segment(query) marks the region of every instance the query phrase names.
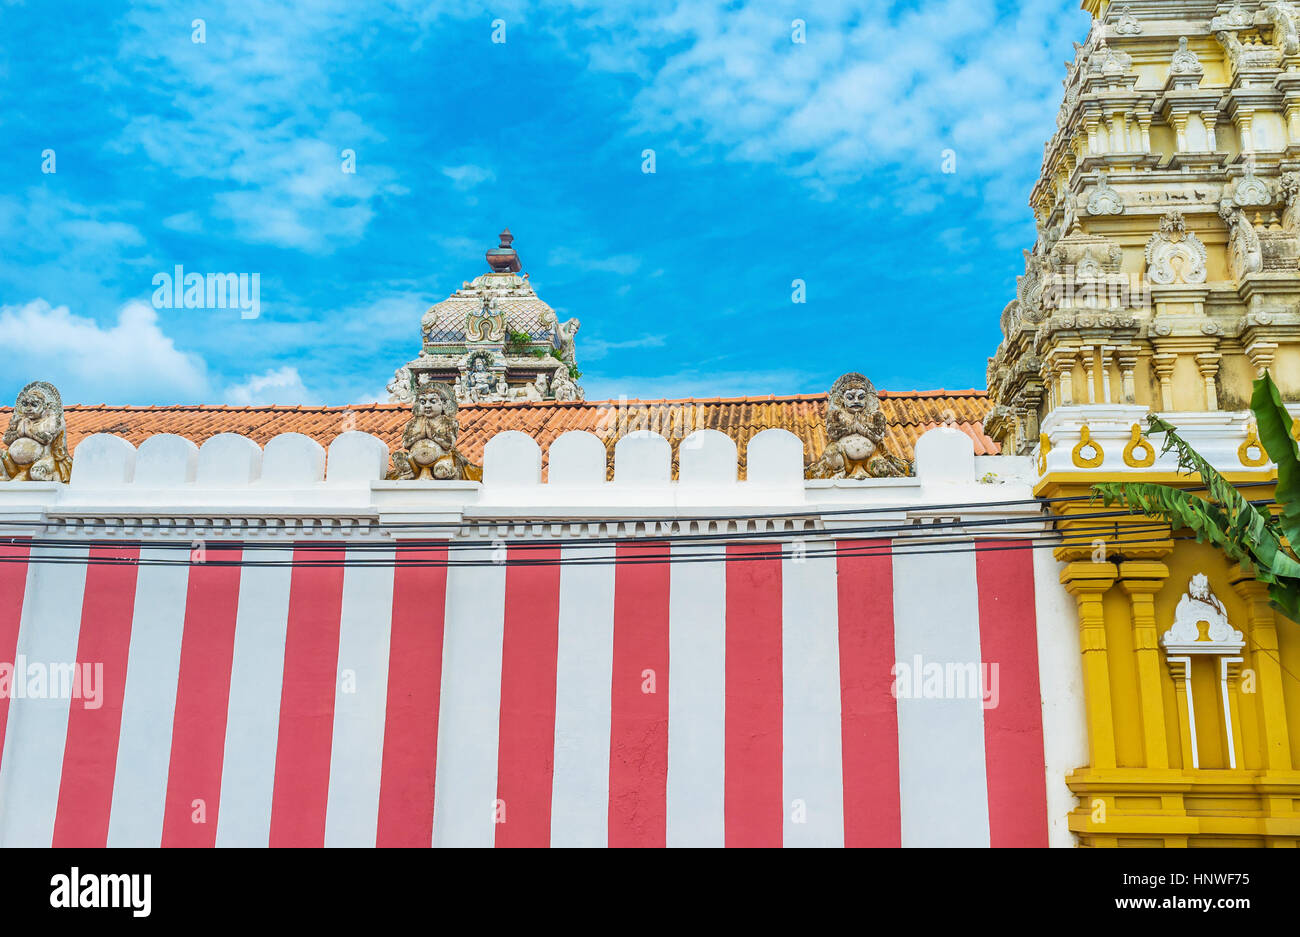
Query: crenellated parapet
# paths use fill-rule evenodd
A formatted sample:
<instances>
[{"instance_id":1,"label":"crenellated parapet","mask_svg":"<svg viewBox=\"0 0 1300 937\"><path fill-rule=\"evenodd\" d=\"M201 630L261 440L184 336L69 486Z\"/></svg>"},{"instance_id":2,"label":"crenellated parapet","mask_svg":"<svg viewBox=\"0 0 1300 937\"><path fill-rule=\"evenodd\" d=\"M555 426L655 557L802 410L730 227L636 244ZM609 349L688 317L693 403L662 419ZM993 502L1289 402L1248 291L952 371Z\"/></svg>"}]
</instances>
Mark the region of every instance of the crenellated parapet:
<instances>
[{"instance_id":1,"label":"crenellated parapet","mask_svg":"<svg viewBox=\"0 0 1300 937\"><path fill-rule=\"evenodd\" d=\"M1245 410L1253 377L1269 366L1286 399L1300 401L1300 47L1297 6L1273 0L1134 0L1126 3L1089 0L1082 5L1094 16L1093 27L1067 67L1056 131L1046 143L1040 177L1029 197L1039 230L1013 300L1002 314L1003 340L989 364L989 388L995 407L986 429L1011 453L1035 453L1043 421L1057 407L1115 403L1171 414Z\"/></svg>"}]
</instances>

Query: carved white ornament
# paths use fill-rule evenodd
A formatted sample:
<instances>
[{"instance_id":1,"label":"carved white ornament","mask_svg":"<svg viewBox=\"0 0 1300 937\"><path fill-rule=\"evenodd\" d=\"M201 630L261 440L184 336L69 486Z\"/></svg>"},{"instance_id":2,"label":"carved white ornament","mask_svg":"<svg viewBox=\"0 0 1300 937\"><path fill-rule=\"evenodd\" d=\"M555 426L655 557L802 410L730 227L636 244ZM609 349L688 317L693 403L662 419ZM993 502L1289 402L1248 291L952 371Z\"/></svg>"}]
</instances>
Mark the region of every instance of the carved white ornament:
<instances>
[{"instance_id":1,"label":"carved white ornament","mask_svg":"<svg viewBox=\"0 0 1300 937\"><path fill-rule=\"evenodd\" d=\"M1162 218L1159 229L1148 242L1145 252L1149 281L1159 285L1204 283L1207 279L1207 250L1195 233L1187 231L1182 212L1172 211Z\"/></svg>"},{"instance_id":2,"label":"carved white ornament","mask_svg":"<svg viewBox=\"0 0 1300 937\"><path fill-rule=\"evenodd\" d=\"M1106 172L1100 172L1099 181L1087 201L1087 209L1090 215L1115 215L1124 213L1124 201L1118 192L1108 184Z\"/></svg>"},{"instance_id":3,"label":"carved white ornament","mask_svg":"<svg viewBox=\"0 0 1300 937\"><path fill-rule=\"evenodd\" d=\"M1172 649L1184 653L1192 652L1209 653L1234 653L1244 645L1244 638L1241 632L1230 625L1223 605L1210 589L1207 575L1199 573L1192 577L1187 591L1177 604L1173 626L1161 637L1161 643L1167 650ZM1200 640L1199 622L1207 622L1207 641Z\"/></svg>"},{"instance_id":4,"label":"carved white ornament","mask_svg":"<svg viewBox=\"0 0 1300 937\"><path fill-rule=\"evenodd\" d=\"M1209 27L1213 30L1221 30L1242 28L1252 25L1252 16L1242 5L1241 0L1236 0L1230 10L1225 14L1213 18Z\"/></svg>"},{"instance_id":5,"label":"carved white ornament","mask_svg":"<svg viewBox=\"0 0 1300 937\"><path fill-rule=\"evenodd\" d=\"M1273 194L1268 184L1255 175L1253 160L1246 162L1244 174L1236 184L1233 197L1235 202L1240 206L1257 205L1271 205L1273 201Z\"/></svg>"},{"instance_id":6,"label":"carved white ornament","mask_svg":"<svg viewBox=\"0 0 1300 937\"><path fill-rule=\"evenodd\" d=\"M1171 63L1171 73L1179 75L1204 74L1204 69L1197 56L1189 47L1187 38L1182 36L1179 40L1179 46L1173 56Z\"/></svg>"},{"instance_id":7,"label":"carved white ornament","mask_svg":"<svg viewBox=\"0 0 1300 937\"><path fill-rule=\"evenodd\" d=\"M1273 44L1281 48L1286 55L1294 55L1300 52L1300 15L1293 3L1283 0L1270 4L1264 11L1267 18L1274 26Z\"/></svg>"},{"instance_id":8,"label":"carved white ornament","mask_svg":"<svg viewBox=\"0 0 1300 937\"><path fill-rule=\"evenodd\" d=\"M1141 23L1131 11L1129 5L1125 4L1116 9L1117 18L1115 28L1116 35L1139 35L1142 31Z\"/></svg>"}]
</instances>

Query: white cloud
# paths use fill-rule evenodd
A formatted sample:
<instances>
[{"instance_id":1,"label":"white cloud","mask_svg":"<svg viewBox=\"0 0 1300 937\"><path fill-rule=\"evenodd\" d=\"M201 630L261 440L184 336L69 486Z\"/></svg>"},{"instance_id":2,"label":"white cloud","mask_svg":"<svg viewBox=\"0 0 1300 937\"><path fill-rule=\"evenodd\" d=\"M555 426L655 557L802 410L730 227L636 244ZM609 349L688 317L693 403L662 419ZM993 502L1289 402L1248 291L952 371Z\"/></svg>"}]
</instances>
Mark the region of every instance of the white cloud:
<instances>
[{"instance_id":1,"label":"white cloud","mask_svg":"<svg viewBox=\"0 0 1300 937\"><path fill-rule=\"evenodd\" d=\"M639 338L612 342L599 339L592 339L585 341L581 341L578 347L581 359L589 361L602 359L607 356L610 351L663 347L666 343L666 336L661 334L643 336Z\"/></svg>"},{"instance_id":2,"label":"white cloud","mask_svg":"<svg viewBox=\"0 0 1300 937\"><path fill-rule=\"evenodd\" d=\"M319 399L307 389L296 367L286 366L266 371L262 374L250 376L241 383L231 385L226 388L224 394L227 404L239 406L284 405L319 405Z\"/></svg>"},{"instance_id":3,"label":"white cloud","mask_svg":"<svg viewBox=\"0 0 1300 937\"><path fill-rule=\"evenodd\" d=\"M599 272L627 276L636 272L641 266L641 258L627 254L605 254L595 250L580 250L564 247L556 247L548 253L547 262L550 266L565 267L584 272Z\"/></svg>"},{"instance_id":4,"label":"white cloud","mask_svg":"<svg viewBox=\"0 0 1300 937\"><path fill-rule=\"evenodd\" d=\"M458 189L470 189L487 182L493 181L496 177L494 172L490 169L471 164L455 166L447 166L442 168L442 173L449 178Z\"/></svg>"},{"instance_id":5,"label":"white cloud","mask_svg":"<svg viewBox=\"0 0 1300 937\"><path fill-rule=\"evenodd\" d=\"M156 310L142 302L131 302L120 309L116 323L101 325L92 319L74 314L65 306L53 307L41 298L22 306L0 306L0 347L4 347L9 367L7 390L15 390L30 380L48 380L59 388L65 402L119 404L144 400L174 403L205 400L209 390L206 367L199 357L180 351L160 329Z\"/></svg>"}]
</instances>

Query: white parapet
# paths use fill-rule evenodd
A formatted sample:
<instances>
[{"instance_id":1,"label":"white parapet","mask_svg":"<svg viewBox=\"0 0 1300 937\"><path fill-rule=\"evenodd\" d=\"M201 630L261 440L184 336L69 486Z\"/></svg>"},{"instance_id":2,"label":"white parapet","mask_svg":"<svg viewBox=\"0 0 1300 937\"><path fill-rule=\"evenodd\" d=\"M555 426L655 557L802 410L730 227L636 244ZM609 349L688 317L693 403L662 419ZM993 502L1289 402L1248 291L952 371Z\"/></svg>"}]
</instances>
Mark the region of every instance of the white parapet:
<instances>
[{"instance_id":1,"label":"white parapet","mask_svg":"<svg viewBox=\"0 0 1300 937\"><path fill-rule=\"evenodd\" d=\"M649 486L668 485L671 479L671 445L665 437L651 431L636 431L624 436L616 443L614 462L614 482L620 484Z\"/></svg>"},{"instance_id":2,"label":"white parapet","mask_svg":"<svg viewBox=\"0 0 1300 937\"><path fill-rule=\"evenodd\" d=\"M199 451L198 447L189 439L173 434L159 434L146 439L137 450L133 484L161 488L169 488L191 483L195 480Z\"/></svg>"},{"instance_id":3,"label":"white parapet","mask_svg":"<svg viewBox=\"0 0 1300 937\"><path fill-rule=\"evenodd\" d=\"M326 450L318 443L306 435L295 433L277 435L269 441L264 450L261 484L282 487L321 482L324 478L326 461Z\"/></svg>"},{"instance_id":4,"label":"white parapet","mask_svg":"<svg viewBox=\"0 0 1300 937\"><path fill-rule=\"evenodd\" d=\"M975 478L975 459L972 441L965 433L953 427L939 427L928 431L919 438L915 446L915 471L918 478L923 484L940 483L970 484Z\"/></svg>"},{"instance_id":5,"label":"white parapet","mask_svg":"<svg viewBox=\"0 0 1300 937\"><path fill-rule=\"evenodd\" d=\"M551 445L548 451L548 484L563 486L597 486L605 483L607 476L607 453L604 443L594 434L583 431L570 431L559 436Z\"/></svg>"},{"instance_id":6,"label":"white parapet","mask_svg":"<svg viewBox=\"0 0 1300 937\"><path fill-rule=\"evenodd\" d=\"M686 437L679 445L679 480L684 485L732 485L736 483L738 472L738 454L735 442L727 435L715 430L698 430Z\"/></svg>"},{"instance_id":7,"label":"white parapet","mask_svg":"<svg viewBox=\"0 0 1300 937\"><path fill-rule=\"evenodd\" d=\"M386 444L375 436L357 431L349 431L338 436L329 446L326 479L331 484L365 483L385 478L389 454Z\"/></svg>"},{"instance_id":8,"label":"white parapet","mask_svg":"<svg viewBox=\"0 0 1300 937\"><path fill-rule=\"evenodd\" d=\"M261 447L249 438L233 433L222 433L207 439L199 449L196 484L201 487L218 487L247 485L259 480L262 469L263 453Z\"/></svg>"},{"instance_id":9,"label":"white parapet","mask_svg":"<svg viewBox=\"0 0 1300 937\"><path fill-rule=\"evenodd\" d=\"M752 485L777 486L802 485L804 480L804 447L801 439L787 430L774 428L761 431L751 438L747 447L746 478Z\"/></svg>"},{"instance_id":10,"label":"white parapet","mask_svg":"<svg viewBox=\"0 0 1300 937\"><path fill-rule=\"evenodd\" d=\"M70 484L76 487L105 487L125 484L131 482L134 476L137 453L135 447L123 438L109 434L96 434L86 438L76 447Z\"/></svg>"},{"instance_id":11,"label":"white parapet","mask_svg":"<svg viewBox=\"0 0 1300 937\"><path fill-rule=\"evenodd\" d=\"M531 436L519 431L506 431L497 434L488 441L484 448L483 480L485 485L518 486L532 486L541 484L541 466L542 456L540 448Z\"/></svg>"}]
</instances>

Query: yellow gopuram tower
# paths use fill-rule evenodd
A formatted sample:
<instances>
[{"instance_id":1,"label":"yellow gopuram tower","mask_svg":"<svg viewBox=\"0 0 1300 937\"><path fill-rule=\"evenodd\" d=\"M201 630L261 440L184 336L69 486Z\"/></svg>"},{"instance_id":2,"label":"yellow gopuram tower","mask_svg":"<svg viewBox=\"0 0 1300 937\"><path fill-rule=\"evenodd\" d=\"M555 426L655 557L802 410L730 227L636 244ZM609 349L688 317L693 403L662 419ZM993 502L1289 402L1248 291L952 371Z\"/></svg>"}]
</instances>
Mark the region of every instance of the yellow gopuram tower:
<instances>
[{"instance_id":1,"label":"yellow gopuram tower","mask_svg":"<svg viewBox=\"0 0 1300 937\"><path fill-rule=\"evenodd\" d=\"M1158 481L1193 488L1199 485L1141 435L1148 414L1159 413L1251 499L1268 499L1277 475L1258 443L1248 406L1253 378L1269 369L1294 415L1300 413L1300 7L1270 0L1084 0L1094 26L1067 71L1064 98L1031 201L1040 234L1002 318L1003 339L988 368L994 407L985 429L1010 452L1035 456L1039 472L1036 494L1048 499L1072 545L1057 550L1062 583L1076 601L1089 742L1088 761L1066 779L1078 800L1069 827L1086 846L1296 846L1300 841L1300 626L1270 608L1265 588L1213 548L1145 517L1097 517L1105 508L1087 497L1097 481Z\"/></svg>"}]
</instances>

